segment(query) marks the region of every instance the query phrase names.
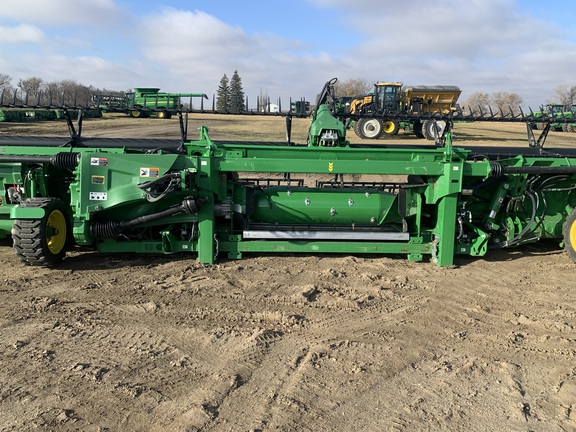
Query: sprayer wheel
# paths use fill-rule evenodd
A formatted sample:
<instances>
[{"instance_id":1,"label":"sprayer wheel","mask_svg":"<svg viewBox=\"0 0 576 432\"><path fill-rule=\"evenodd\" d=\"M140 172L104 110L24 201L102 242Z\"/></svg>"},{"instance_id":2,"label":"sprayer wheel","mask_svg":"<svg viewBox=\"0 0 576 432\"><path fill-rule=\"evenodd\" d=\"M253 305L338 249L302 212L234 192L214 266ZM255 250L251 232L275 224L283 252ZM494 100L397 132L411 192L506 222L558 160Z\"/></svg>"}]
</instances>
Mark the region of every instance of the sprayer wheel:
<instances>
[{"instance_id":1,"label":"sprayer wheel","mask_svg":"<svg viewBox=\"0 0 576 432\"><path fill-rule=\"evenodd\" d=\"M382 136L383 132L383 124L382 120L373 118L360 118L355 125L354 130L361 139L378 139Z\"/></svg>"},{"instance_id":2,"label":"sprayer wheel","mask_svg":"<svg viewBox=\"0 0 576 432\"><path fill-rule=\"evenodd\" d=\"M441 137L443 133L447 126L447 122L444 120L436 120L433 119L429 120L425 120L422 126L422 131L425 138L429 140L435 140L440 137Z\"/></svg>"},{"instance_id":3,"label":"sprayer wheel","mask_svg":"<svg viewBox=\"0 0 576 432\"><path fill-rule=\"evenodd\" d=\"M41 208L45 211L43 217L39 219L15 219L12 230L13 245L19 259L27 264L51 267L60 263L64 258L71 239L70 222L68 216L69 212L61 200L54 198L32 198L21 204L21 207L32 207Z\"/></svg>"},{"instance_id":4,"label":"sprayer wheel","mask_svg":"<svg viewBox=\"0 0 576 432\"><path fill-rule=\"evenodd\" d=\"M573 209L567 218L563 226L563 237L565 250L572 261L576 263L576 209Z\"/></svg>"},{"instance_id":5,"label":"sprayer wheel","mask_svg":"<svg viewBox=\"0 0 576 432\"><path fill-rule=\"evenodd\" d=\"M387 120L383 122L383 134L386 135L397 135L399 131L400 127L400 123L396 120Z\"/></svg>"},{"instance_id":6,"label":"sprayer wheel","mask_svg":"<svg viewBox=\"0 0 576 432\"><path fill-rule=\"evenodd\" d=\"M424 138L423 127L422 123L420 120L416 120L418 121L415 121L413 127L413 131L417 138L421 139Z\"/></svg>"}]
</instances>

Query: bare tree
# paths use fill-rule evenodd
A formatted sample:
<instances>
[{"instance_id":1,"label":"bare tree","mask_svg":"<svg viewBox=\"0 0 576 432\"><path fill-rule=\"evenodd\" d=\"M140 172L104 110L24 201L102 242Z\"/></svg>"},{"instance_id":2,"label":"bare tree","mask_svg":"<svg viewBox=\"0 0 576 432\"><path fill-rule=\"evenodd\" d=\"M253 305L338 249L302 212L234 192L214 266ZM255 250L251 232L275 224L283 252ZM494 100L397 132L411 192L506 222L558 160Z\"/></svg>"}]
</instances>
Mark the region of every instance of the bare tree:
<instances>
[{"instance_id":1,"label":"bare tree","mask_svg":"<svg viewBox=\"0 0 576 432\"><path fill-rule=\"evenodd\" d=\"M4 101L8 101L12 96L14 90L11 81L12 83L12 78L10 75L6 74L0 73L0 97L4 97L3 98Z\"/></svg>"},{"instance_id":2,"label":"bare tree","mask_svg":"<svg viewBox=\"0 0 576 432\"><path fill-rule=\"evenodd\" d=\"M2 89L8 86L11 86L12 77L10 75L6 74L0 73L0 89Z\"/></svg>"},{"instance_id":3,"label":"bare tree","mask_svg":"<svg viewBox=\"0 0 576 432\"><path fill-rule=\"evenodd\" d=\"M572 86L560 85L556 87L554 94L554 99L555 99L554 103L558 103L566 106L570 106L576 103L576 85Z\"/></svg>"},{"instance_id":4,"label":"bare tree","mask_svg":"<svg viewBox=\"0 0 576 432\"><path fill-rule=\"evenodd\" d=\"M58 82L47 82L44 87L44 94L49 103L56 104L61 103L61 92L62 94L61 88Z\"/></svg>"},{"instance_id":5,"label":"bare tree","mask_svg":"<svg viewBox=\"0 0 576 432\"><path fill-rule=\"evenodd\" d=\"M73 80L64 80L60 82L60 86L64 101L64 103L71 105L84 105L88 104L91 99L91 95L95 93L96 89L80 84Z\"/></svg>"},{"instance_id":6,"label":"bare tree","mask_svg":"<svg viewBox=\"0 0 576 432\"><path fill-rule=\"evenodd\" d=\"M20 79L18 83L18 88L20 89L21 93L20 97L25 101L30 103L35 101L39 96L42 89L43 81L40 77L30 77L25 79Z\"/></svg>"},{"instance_id":7,"label":"bare tree","mask_svg":"<svg viewBox=\"0 0 576 432\"><path fill-rule=\"evenodd\" d=\"M257 104L260 111L268 110L268 106L270 99L267 91L260 89L260 93L258 97L258 101Z\"/></svg>"},{"instance_id":8,"label":"bare tree","mask_svg":"<svg viewBox=\"0 0 576 432\"><path fill-rule=\"evenodd\" d=\"M473 115L479 115L488 111L490 97L488 93L479 92L475 92L470 95L466 101L461 104L462 107L467 110L470 110Z\"/></svg>"},{"instance_id":9,"label":"bare tree","mask_svg":"<svg viewBox=\"0 0 576 432\"><path fill-rule=\"evenodd\" d=\"M497 109L505 114L512 112L512 113L517 114L523 101L523 100L518 94L514 93L504 92L500 91L498 92L494 92L491 97L491 105Z\"/></svg>"},{"instance_id":10,"label":"bare tree","mask_svg":"<svg viewBox=\"0 0 576 432\"><path fill-rule=\"evenodd\" d=\"M335 94L339 97L350 97L361 96L366 94L372 89L372 85L365 79L358 78L356 79L349 79L345 81L340 81L336 82L335 86Z\"/></svg>"}]
</instances>

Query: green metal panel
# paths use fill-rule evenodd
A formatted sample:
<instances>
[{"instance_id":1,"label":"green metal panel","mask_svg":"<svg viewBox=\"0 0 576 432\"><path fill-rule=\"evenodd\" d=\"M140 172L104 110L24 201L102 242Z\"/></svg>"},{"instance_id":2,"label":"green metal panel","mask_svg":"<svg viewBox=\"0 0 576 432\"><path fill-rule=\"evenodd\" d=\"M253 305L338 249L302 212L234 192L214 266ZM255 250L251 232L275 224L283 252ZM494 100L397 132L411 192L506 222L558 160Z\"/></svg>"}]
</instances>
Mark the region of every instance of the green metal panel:
<instances>
[{"instance_id":1,"label":"green metal panel","mask_svg":"<svg viewBox=\"0 0 576 432\"><path fill-rule=\"evenodd\" d=\"M303 189L273 187L256 191L255 202L255 210L251 219L256 222L300 224L357 225L376 225L388 220L400 221L397 209L397 195L390 193L375 193L356 191L326 190L309 188ZM396 203L396 208L392 207ZM394 214L390 215L391 210Z\"/></svg>"}]
</instances>

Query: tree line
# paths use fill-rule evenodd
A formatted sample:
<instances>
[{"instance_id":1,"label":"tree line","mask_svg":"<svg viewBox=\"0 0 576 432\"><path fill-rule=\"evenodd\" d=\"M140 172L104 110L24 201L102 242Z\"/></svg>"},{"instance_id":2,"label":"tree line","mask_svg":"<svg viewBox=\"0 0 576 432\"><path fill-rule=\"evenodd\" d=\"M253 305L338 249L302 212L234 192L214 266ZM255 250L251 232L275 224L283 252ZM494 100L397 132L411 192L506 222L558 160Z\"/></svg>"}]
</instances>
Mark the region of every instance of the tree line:
<instances>
[{"instance_id":1,"label":"tree line","mask_svg":"<svg viewBox=\"0 0 576 432\"><path fill-rule=\"evenodd\" d=\"M18 103L26 102L32 104L40 99L44 102L49 101L54 105L61 104L71 105L88 103L94 94L105 94L121 96L126 92L116 90L100 89L93 86L87 86L73 80L51 81L46 81L38 77L31 77L24 79L19 79L15 86L12 78L9 74L0 73L0 94L4 96L2 102L7 103L15 99ZM460 106L472 112L477 115L481 112L498 111L518 113L523 102L522 97L515 93L500 91L491 93L481 92L474 92L464 101L460 102ZM219 83L216 98L216 107L219 112L238 112L247 109L247 105L240 75L236 69L229 80L225 73ZM373 84L362 78L337 81L335 88L335 94L340 97L353 97L367 94L372 88ZM558 85L551 99L545 103L561 104L569 108L576 103L576 86ZM264 107L270 103L268 95L262 91L258 97L259 106Z\"/></svg>"},{"instance_id":2,"label":"tree line","mask_svg":"<svg viewBox=\"0 0 576 432\"><path fill-rule=\"evenodd\" d=\"M103 89L84 85L73 80L51 81L45 81L39 77L32 77L18 80L17 84L13 85L13 79L9 74L0 73L0 93L3 103L26 103L32 105L37 103L59 105L88 105L95 94L122 96L132 90L123 91ZM238 112L246 109L242 82L237 70L235 70L230 80L225 74L220 81L217 93L217 110L225 112Z\"/></svg>"},{"instance_id":3,"label":"tree line","mask_svg":"<svg viewBox=\"0 0 576 432\"><path fill-rule=\"evenodd\" d=\"M31 77L19 80L15 86L13 83L13 78L7 74L0 73L0 94L2 94L3 102L8 103L12 102L33 104L39 101L41 104L68 105L85 105L89 104L94 94L106 94L121 95L125 92L97 88L93 86L87 86L73 80L51 81L45 81L39 77Z\"/></svg>"},{"instance_id":4,"label":"tree line","mask_svg":"<svg viewBox=\"0 0 576 432\"><path fill-rule=\"evenodd\" d=\"M480 92L475 92L461 105L470 110L475 114L479 114L480 110L485 113L491 110L501 110L505 113L509 113L511 109L517 115L523 101L521 97L515 93L501 92L495 92L491 94ZM566 111L570 111L576 103L576 85L571 86L565 85L558 85L555 89L551 98L541 104L556 104L564 106ZM542 106L532 107L535 110L540 110Z\"/></svg>"}]
</instances>

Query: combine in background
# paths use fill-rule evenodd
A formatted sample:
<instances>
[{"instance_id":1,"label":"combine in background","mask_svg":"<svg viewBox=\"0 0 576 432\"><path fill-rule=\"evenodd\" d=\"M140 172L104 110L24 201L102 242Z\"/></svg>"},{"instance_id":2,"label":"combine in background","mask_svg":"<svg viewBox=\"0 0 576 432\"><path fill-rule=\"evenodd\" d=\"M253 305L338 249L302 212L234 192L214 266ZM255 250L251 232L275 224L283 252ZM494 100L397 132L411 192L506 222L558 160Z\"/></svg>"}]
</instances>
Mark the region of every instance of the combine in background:
<instances>
[{"instance_id":1,"label":"combine in background","mask_svg":"<svg viewBox=\"0 0 576 432\"><path fill-rule=\"evenodd\" d=\"M198 93L170 93L160 92L160 88L134 88L135 91L126 93L122 96L116 95L105 95L99 94L93 95L93 102L104 111L124 111L132 117L139 118L147 118L154 114L158 118L167 119L171 118L173 112L182 109L187 104L191 107L191 99L195 97L207 98L206 94ZM190 98L186 103L183 98Z\"/></svg>"},{"instance_id":2,"label":"combine in background","mask_svg":"<svg viewBox=\"0 0 576 432\"><path fill-rule=\"evenodd\" d=\"M402 82L379 82L374 85L374 89L368 95L352 98L346 102L347 113L356 116L353 126L355 132L361 139L377 139L385 135L396 135L400 129L411 131L419 138L426 138L433 141L441 132L438 128L444 129L446 125L439 121L427 120L399 120L395 117L398 113L411 114L427 113L433 115L449 115L457 110L456 103L461 93L460 88L455 86L416 86L404 88Z\"/></svg>"}]
</instances>

